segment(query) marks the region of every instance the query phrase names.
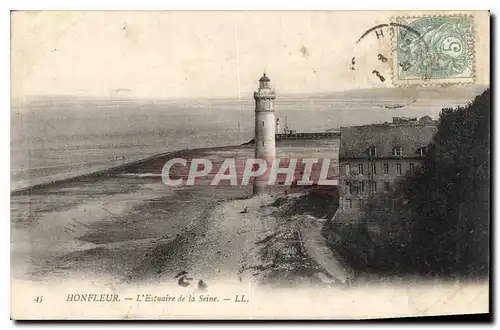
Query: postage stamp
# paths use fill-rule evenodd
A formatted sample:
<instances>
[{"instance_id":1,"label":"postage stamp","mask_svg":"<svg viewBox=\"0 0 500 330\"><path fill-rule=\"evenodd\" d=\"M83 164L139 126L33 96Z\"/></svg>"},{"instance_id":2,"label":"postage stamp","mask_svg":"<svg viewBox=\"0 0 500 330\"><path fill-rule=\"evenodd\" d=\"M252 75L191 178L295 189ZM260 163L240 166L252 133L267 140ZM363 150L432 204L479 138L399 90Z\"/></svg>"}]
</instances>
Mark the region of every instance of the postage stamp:
<instances>
[{"instance_id":1,"label":"postage stamp","mask_svg":"<svg viewBox=\"0 0 500 330\"><path fill-rule=\"evenodd\" d=\"M393 83L397 85L416 84L445 84L470 83L474 82L475 68L474 30L473 17L466 15L458 16L432 16L410 17L396 17L395 22L393 69Z\"/></svg>"}]
</instances>

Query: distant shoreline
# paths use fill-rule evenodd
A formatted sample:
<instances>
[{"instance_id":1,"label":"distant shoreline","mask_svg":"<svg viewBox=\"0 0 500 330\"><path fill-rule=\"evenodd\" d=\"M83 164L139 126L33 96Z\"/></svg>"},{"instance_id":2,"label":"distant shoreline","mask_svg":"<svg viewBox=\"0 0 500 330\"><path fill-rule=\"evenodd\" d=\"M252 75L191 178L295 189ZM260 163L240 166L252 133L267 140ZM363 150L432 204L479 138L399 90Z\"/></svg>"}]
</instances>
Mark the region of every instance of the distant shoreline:
<instances>
[{"instance_id":1,"label":"distant shoreline","mask_svg":"<svg viewBox=\"0 0 500 330\"><path fill-rule=\"evenodd\" d=\"M488 85L476 84L468 84L470 85L457 86L453 89L445 88L439 86L425 87L417 86L408 91L408 95L401 92L398 88L392 87L364 88L353 88L349 89L302 93L286 93L280 94L280 100L312 99L333 98L345 97L346 101L355 98L372 101L374 95L383 95L381 99L377 98L377 102L385 99L390 100L394 99L395 94L399 98L403 97L418 98L419 92L426 93L429 100L436 99L441 99L449 97L454 98L457 96L467 98L478 95L488 88ZM11 98L13 103L20 103L32 101L46 101L61 100L59 101L75 100L115 102L149 102L172 103L209 102L226 101L253 102L253 95L240 99L236 98L229 95L225 96L210 97L204 96L182 97L173 97L169 98L161 97L117 97L113 98L108 95L97 95L93 96L76 94L34 94L32 95L17 95Z\"/></svg>"}]
</instances>

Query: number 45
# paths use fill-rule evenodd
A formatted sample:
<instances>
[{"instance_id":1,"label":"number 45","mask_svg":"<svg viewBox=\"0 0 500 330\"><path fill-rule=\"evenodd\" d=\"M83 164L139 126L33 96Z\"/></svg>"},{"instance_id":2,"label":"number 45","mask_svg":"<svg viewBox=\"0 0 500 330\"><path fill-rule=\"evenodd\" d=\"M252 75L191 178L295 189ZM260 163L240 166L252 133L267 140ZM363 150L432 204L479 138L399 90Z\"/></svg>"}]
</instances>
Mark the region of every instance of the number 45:
<instances>
[{"instance_id":1,"label":"number 45","mask_svg":"<svg viewBox=\"0 0 500 330\"><path fill-rule=\"evenodd\" d=\"M37 303L41 303L43 300L43 296L38 296L33 300Z\"/></svg>"}]
</instances>

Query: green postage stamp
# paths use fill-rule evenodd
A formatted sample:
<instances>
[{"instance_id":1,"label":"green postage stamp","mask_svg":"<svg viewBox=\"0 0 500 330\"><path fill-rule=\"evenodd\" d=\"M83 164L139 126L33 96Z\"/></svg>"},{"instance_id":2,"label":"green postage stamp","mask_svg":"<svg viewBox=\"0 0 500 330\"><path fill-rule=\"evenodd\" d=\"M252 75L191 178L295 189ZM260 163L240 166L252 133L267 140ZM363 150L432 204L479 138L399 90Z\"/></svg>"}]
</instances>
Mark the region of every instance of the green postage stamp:
<instances>
[{"instance_id":1,"label":"green postage stamp","mask_svg":"<svg viewBox=\"0 0 500 330\"><path fill-rule=\"evenodd\" d=\"M475 54L474 45L474 25L472 16L462 15L458 16L432 16L410 17L396 17L395 22L395 29L393 67L393 82L398 85L420 84L473 83L474 79Z\"/></svg>"}]
</instances>

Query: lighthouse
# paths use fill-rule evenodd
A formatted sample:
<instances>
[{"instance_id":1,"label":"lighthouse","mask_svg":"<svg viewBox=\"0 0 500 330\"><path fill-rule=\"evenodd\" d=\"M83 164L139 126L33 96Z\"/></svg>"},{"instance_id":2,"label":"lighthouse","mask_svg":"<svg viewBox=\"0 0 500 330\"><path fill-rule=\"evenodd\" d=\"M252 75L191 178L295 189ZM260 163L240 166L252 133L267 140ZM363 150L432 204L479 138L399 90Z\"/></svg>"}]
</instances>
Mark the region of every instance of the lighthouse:
<instances>
[{"instance_id":1,"label":"lighthouse","mask_svg":"<svg viewBox=\"0 0 500 330\"><path fill-rule=\"evenodd\" d=\"M255 105L255 158L265 160L267 165L267 169L265 173L255 178L253 189L254 196L255 195L269 192L269 187L268 180L270 170L276 157L275 137L276 129L274 106L276 95L270 84L270 78L264 73L259 80L259 89L254 93Z\"/></svg>"}]
</instances>

